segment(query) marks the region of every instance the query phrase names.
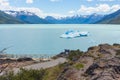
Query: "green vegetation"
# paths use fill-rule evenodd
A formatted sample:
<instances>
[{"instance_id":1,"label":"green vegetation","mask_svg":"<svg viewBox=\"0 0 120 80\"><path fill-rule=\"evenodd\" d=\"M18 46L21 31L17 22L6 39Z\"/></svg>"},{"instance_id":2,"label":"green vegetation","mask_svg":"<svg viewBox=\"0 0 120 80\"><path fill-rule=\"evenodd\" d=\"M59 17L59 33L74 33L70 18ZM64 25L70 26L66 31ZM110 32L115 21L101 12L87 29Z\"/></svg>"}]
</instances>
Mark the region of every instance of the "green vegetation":
<instances>
[{"instance_id":1,"label":"green vegetation","mask_svg":"<svg viewBox=\"0 0 120 80\"><path fill-rule=\"evenodd\" d=\"M102 54L98 54L98 58L102 58L103 55Z\"/></svg>"},{"instance_id":2,"label":"green vegetation","mask_svg":"<svg viewBox=\"0 0 120 80\"><path fill-rule=\"evenodd\" d=\"M80 57L80 56L84 55L82 54L84 53L78 50L74 50L76 51L73 50L71 52L70 50L70 54L69 52L67 59L68 57L69 61L68 63L60 64L54 67L46 69L35 70L31 70L21 69L20 72L19 72L16 74L15 74L12 72L10 72L4 75L0 76L0 80L56 80L61 73L64 69L66 65L70 65L74 65L74 67L77 69L80 69L84 67L84 65L82 64L75 64L75 65L74 64L74 60L78 60Z\"/></svg>"},{"instance_id":3,"label":"green vegetation","mask_svg":"<svg viewBox=\"0 0 120 80\"><path fill-rule=\"evenodd\" d=\"M120 51L119 49L115 50L116 51L116 55L115 54L113 59L113 56L111 59L111 54L113 53L111 50L111 53L107 53L108 59L105 57L104 59L104 55L106 56L106 54L103 54L100 52L99 47L99 45L96 49L92 51L94 51L92 54L91 50L87 52L85 52L85 53L78 50L72 50L67 54L65 54L65 59L67 56L68 62L63 63L65 64L60 64L56 66L46 69L34 70L29 70L21 69L17 74L13 74L13 72L8 73L2 76L0 76L0 80L58 80L56 79L61 80L75 80L75 79L80 77L82 76L83 78L79 79L81 80L85 79L86 80L91 77L88 76L94 75L93 74L95 70L96 72L96 70L100 72L100 74L102 69L98 66L102 66L104 68L106 65L104 64L108 63L107 65L112 65L107 62L109 62L109 60L113 62L113 63L117 60L119 59ZM110 47L111 48L106 48L106 44L105 47L106 51L110 49L112 48ZM116 61L115 66L118 66L119 62L117 63ZM119 47L117 46L116 46L117 48ZM119 56L116 56L117 54ZM81 74L80 72L81 70ZM98 64L99 63L101 64Z\"/></svg>"},{"instance_id":4,"label":"green vegetation","mask_svg":"<svg viewBox=\"0 0 120 80\"><path fill-rule=\"evenodd\" d=\"M120 50L117 50L117 51L116 55L120 55Z\"/></svg>"},{"instance_id":5,"label":"green vegetation","mask_svg":"<svg viewBox=\"0 0 120 80\"><path fill-rule=\"evenodd\" d=\"M71 50L69 53L68 58L67 56L68 59L74 61L72 60L76 60L80 58L80 56L84 55L82 54L84 53L79 50L73 51L75 50Z\"/></svg>"},{"instance_id":6,"label":"green vegetation","mask_svg":"<svg viewBox=\"0 0 120 80\"><path fill-rule=\"evenodd\" d=\"M14 76L13 72L10 72L5 75L1 76L0 75L0 80L42 80L46 72L44 69L36 70L29 70L21 69L20 72L15 75Z\"/></svg>"},{"instance_id":7,"label":"green vegetation","mask_svg":"<svg viewBox=\"0 0 120 80\"><path fill-rule=\"evenodd\" d=\"M63 68L64 64L60 64L57 66L53 67L46 70L46 73L44 77L43 76L43 80L56 80L59 74L60 74L64 67Z\"/></svg>"},{"instance_id":8,"label":"green vegetation","mask_svg":"<svg viewBox=\"0 0 120 80\"><path fill-rule=\"evenodd\" d=\"M56 80L57 76L59 75L64 67L64 64L58 64L60 65L47 69L34 70L30 69L32 70L20 69L20 72L16 73L18 74L14 74L13 72L6 73L5 75L0 76L0 80Z\"/></svg>"},{"instance_id":9,"label":"green vegetation","mask_svg":"<svg viewBox=\"0 0 120 80\"><path fill-rule=\"evenodd\" d=\"M74 67L75 68L79 70L80 69L84 68L84 64L80 63L77 63L73 65Z\"/></svg>"}]
</instances>

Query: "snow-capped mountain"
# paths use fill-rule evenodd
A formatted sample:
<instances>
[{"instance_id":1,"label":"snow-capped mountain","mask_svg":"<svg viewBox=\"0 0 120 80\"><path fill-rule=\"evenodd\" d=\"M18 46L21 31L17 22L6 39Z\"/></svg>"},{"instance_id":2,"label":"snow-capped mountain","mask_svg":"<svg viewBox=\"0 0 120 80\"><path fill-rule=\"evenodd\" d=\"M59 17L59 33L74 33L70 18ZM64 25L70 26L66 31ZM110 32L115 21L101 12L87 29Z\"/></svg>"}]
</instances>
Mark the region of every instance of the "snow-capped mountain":
<instances>
[{"instance_id":1,"label":"snow-capped mountain","mask_svg":"<svg viewBox=\"0 0 120 80\"><path fill-rule=\"evenodd\" d=\"M107 15L97 22L95 23L108 24L120 24L120 9L115 12Z\"/></svg>"},{"instance_id":2,"label":"snow-capped mountain","mask_svg":"<svg viewBox=\"0 0 120 80\"><path fill-rule=\"evenodd\" d=\"M40 24L49 23L47 21L43 19L31 12L25 11L18 11L6 10L8 11L3 11L6 13L14 17L15 17L20 20L26 23L33 24Z\"/></svg>"},{"instance_id":3,"label":"snow-capped mountain","mask_svg":"<svg viewBox=\"0 0 120 80\"><path fill-rule=\"evenodd\" d=\"M105 16L103 15L102 15L94 13L94 14L88 16L88 19L87 17L84 23L91 24L92 24L100 20Z\"/></svg>"},{"instance_id":4,"label":"snow-capped mountain","mask_svg":"<svg viewBox=\"0 0 120 80\"><path fill-rule=\"evenodd\" d=\"M30 15L31 16L36 14L30 12L24 11L17 11L8 10L4 11L4 12L15 17L18 15Z\"/></svg>"},{"instance_id":5,"label":"snow-capped mountain","mask_svg":"<svg viewBox=\"0 0 120 80\"><path fill-rule=\"evenodd\" d=\"M41 18L34 13L26 11L22 10L24 11L18 11L6 10L8 11L3 11L6 13L24 22L24 23L35 24L46 24L50 23L51 24L91 24L96 22L100 20L104 17L104 15L100 15L95 13L96 14L88 15L77 15L65 17L58 18L58 19L52 16L46 16L45 18Z\"/></svg>"},{"instance_id":6,"label":"snow-capped mountain","mask_svg":"<svg viewBox=\"0 0 120 80\"><path fill-rule=\"evenodd\" d=\"M59 19L57 19L51 16L48 16L44 19L47 21L51 23L60 24L90 24L94 23L98 21L104 17L104 15L94 14L90 15L77 15L70 17L66 17Z\"/></svg>"},{"instance_id":7,"label":"snow-capped mountain","mask_svg":"<svg viewBox=\"0 0 120 80\"><path fill-rule=\"evenodd\" d=\"M5 13L2 11L0 11L0 24L24 24L24 22L10 15Z\"/></svg>"}]
</instances>

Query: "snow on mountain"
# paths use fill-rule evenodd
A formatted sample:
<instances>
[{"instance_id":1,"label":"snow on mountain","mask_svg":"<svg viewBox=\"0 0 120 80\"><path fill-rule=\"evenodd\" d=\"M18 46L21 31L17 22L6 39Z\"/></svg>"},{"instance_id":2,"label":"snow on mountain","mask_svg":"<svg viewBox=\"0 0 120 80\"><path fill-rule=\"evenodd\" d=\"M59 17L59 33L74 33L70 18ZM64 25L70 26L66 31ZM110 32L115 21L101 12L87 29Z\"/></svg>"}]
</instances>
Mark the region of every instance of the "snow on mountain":
<instances>
[{"instance_id":1,"label":"snow on mountain","mask_svg":"<svg viewBox=\"0 0 120 80\"><path fill-rule=\"evenodd\" d=\"M11 15L16 18L26 23L31 24L38 24L49 23L47 21L42 18L41 18L34 13L26 11L27 10L19 11L5 10L4 12L10 15Z\"/></svg>"},{"instance_id":2,"label":"snow on mountain","mask_svg":"<svg viewBox=\"0 0 120 80\"><path fill-rule=\"evenodd\" d=\"M31 16L36 14L26 11L15 11L8 10L4 11L4 12L15 17L18 15L28 15Z\"/></svg>"},{"instance_id":3,"label":"snow on mountain","mask_svg":"<svg viewBox=\"0 0 120 80\"><path fill-rule=\"evenodd\" d=\"M89 24L94 23L98 21L102 18L103 18L103 15L100 15L95 13L91 15L79 15L67 16L61 17L47 16L45 18L41 18L41 17L36 15L35 13L27 11L28 10L23 10L15 11L9 10L5 10L4 12L17 18L18 19L19 19L27 23L46 23L61 24Z\"/></svg>"},{"instance_id":4,"label":"snow on mountain","mask_svg":"<svg viewBox=\"0 0 120 80\"><path fill-rule=\"evenodd\" d=\"M95 14L91 14L93 15L77 15L65 17L63 17L59 19L57 19L51 16L48 16L44 19L52 23L59 24L90 24L94 23L99 20L103 18L103 15Z\"/></svg>"},{"instance_id":5,"label":"snow on mountain","mask_svg":"<svg viewBox=\"0 0 120 80\"><path fill-rule=\"evenodd\" d=\"M7 14L2 11L0 11L0 24L24 24L24 22L12 16Z\"/></svg>"}]
</instances>

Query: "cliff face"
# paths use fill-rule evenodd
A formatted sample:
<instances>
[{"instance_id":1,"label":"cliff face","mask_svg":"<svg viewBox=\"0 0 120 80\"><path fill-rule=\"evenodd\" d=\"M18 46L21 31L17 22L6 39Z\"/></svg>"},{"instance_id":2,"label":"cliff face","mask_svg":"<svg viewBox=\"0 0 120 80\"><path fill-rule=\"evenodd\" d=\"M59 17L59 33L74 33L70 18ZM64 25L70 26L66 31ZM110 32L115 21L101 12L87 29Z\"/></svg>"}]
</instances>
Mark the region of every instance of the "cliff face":
<instances>
[{"instance_id":1,"label":"cliff face","mask_svg":"<svg viewBox=\"0 0 120 80\"><path fill-rule=\"evenodd\" d=\"M97 46L91 47L89 48L87 52L83 52L76 50L78 51L72 51L64 52L59 55L57 56L59 56L65 57L69 59L69 63L68 61L67 65L58 77L58 79L56 80L120 80L120 45L118 44L111 45L107 44L102 44ZM71 54L73 54L75 55L72 55L72 59L71 57ZM64 53L64 56L63 55Z\"/></svg>"}]
</instances>

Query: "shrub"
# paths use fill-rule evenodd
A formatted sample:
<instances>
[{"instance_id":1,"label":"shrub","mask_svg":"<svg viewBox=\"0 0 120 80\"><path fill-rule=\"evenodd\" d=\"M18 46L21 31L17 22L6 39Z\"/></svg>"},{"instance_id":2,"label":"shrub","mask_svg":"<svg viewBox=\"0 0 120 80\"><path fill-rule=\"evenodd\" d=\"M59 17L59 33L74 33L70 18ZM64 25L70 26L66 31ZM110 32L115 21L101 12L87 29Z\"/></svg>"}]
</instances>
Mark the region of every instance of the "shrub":
<instances>
[{"instance_id":1,"label":"shrub","mask_svg":"<svg viewBox=\"0 0 120 80\"><path fill-rule=\"evenodd\" d=\"M16 74L12 73L14 72L9 72L4 75L0 76L0 80L56 80L58 76L64 68L66 65L66 63L62 63L64 64L60 64L54 67L53 67L46 69L35 70L29 69L31 70L23 69L21 68L19 72Z\"/></svg>"},{"instance_id":2,"label":"shrub","mask_svg":"<svg viewBox=\"0 0 120 80\"><path fill-rule=\"evenodd\" d=\"M70 60L74 61L79 59L80 57L80 56L84 55L82 54L84 53L78 50L74 51L72 51L74 50L70 51L67 58Z\"/></svg>"},{"instance_id":3,"label":"shrub","mask_svg":"<svg viewBox=\"0 0 120 80\"><path fill-rule=\"evenodd\" d=\"M31 70L33 69L30 70L20 69L20 73L19 71L18 73L14 75L13 72L10 72L5 75L1 76L0 75L0 80L42 80L42 79L46 72L44 69L36 70Z\"/></svg>"},{"instance_id":4,"label":"shrub","mask_svg":"<svg viewBox=\"0 0 120 80\"><path fill-rule=\"evenodd\" d=\"M116 55L120 55L120 50L117 50Z\"/></svg>"},{"instance_id":5,"label":"shrub","mask_svg":"<svg viewBox=\"0 0 120 80\"><path fill-rule=\"evenodd\" d=\"M73 65L74 67L75 68L79 70L79 69L83 69L84 68L84 64L80 63L77 63Z\"/></svg>"}]
</instances>

